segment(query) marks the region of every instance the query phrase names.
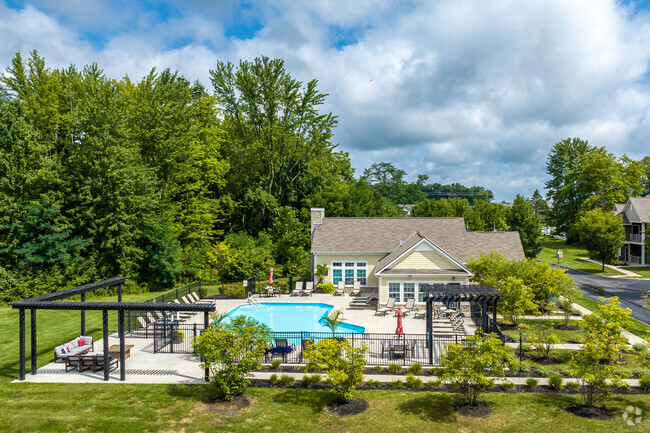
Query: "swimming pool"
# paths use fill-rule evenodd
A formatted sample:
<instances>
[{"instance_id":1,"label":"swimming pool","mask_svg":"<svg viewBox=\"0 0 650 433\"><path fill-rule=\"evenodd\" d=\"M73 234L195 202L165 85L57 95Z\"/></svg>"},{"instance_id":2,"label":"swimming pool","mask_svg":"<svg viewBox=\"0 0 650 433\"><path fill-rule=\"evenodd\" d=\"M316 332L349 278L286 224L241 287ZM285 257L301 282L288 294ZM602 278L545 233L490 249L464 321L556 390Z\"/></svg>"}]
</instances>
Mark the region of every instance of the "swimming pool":
<instances>
[{"instance_id":1,"label":"swimming pool","mask_svg":"<svg viewBox=\"0 0 650 433\"><path fill-rule=\"evenodd\" d=\"M260 303L256 304L246 304L238 306L226 314L226 322L230 317L247 316L267 325L275 332L331 332L331 330L325 326L325 318L334 307L332 305L320 303ZM344 322L337 327L337 333L365 333L365 328L360 326Z\"/></svg>"}]
</instances>

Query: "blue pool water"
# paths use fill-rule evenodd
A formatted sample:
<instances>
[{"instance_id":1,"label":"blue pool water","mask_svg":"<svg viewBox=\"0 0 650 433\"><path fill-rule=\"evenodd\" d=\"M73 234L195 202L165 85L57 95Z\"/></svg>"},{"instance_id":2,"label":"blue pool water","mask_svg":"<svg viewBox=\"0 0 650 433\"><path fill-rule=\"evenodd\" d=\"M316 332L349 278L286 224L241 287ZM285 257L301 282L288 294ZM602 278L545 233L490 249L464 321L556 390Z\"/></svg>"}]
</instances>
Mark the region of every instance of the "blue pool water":
<instances>
[{"instance_id":1,"label":"blue pool water","mask_svg":"<svg viewBox=\"0 0 650 433\"><path fill-rule=\"evenodd\" d=\"M241 305L228 312L225 320L227 321L228 317L247 316L267 325L275 332L331 332L331 330L324 325L324 320L333 308L333 305L318 303L260 303L256 305L250 304ZM344 322L337 327L337 333L364 333L366 328L359 326Z\"/></svg>"}]
</instances>

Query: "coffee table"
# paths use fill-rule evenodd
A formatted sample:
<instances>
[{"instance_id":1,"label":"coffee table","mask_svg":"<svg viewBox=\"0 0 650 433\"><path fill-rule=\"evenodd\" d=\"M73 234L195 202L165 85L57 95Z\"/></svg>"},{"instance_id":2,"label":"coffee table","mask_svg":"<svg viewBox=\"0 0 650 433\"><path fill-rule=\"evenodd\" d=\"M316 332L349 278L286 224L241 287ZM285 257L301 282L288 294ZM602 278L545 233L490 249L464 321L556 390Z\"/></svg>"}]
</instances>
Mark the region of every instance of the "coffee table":
<instances>
[{"instance_id":1,"label":"coffee table","mask_svg":"<svg viewBox=\"0 0 650 433\"><path fill-rule=\"evenodd\" d=\"M108 354L116 358L119 358L120 354L120 345L111 345L108 350ZM125 345L125 359L130 357L130 349L134 347L134 345Z\"/></svg>"}]
</instances>

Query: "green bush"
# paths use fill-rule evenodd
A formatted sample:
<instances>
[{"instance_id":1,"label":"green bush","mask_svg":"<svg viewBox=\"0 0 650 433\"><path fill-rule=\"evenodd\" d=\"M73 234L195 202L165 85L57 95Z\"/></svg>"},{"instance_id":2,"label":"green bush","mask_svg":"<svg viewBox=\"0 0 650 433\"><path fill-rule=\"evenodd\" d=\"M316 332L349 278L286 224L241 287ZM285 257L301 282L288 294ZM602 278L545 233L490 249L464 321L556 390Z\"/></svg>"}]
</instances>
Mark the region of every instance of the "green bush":
<instances>
[{"instance_id":1,"label":"green bush","mask_svg":"<svg viewBox=\"0 0 650 433\"><path fill-rule=\"evenodd\" d=\"M389 373L394 374L398 374L402 372L402 366L398 365L398 364L393 363L389 365L388 365L387 369Z\"/></svg>"},{"instance_id":2,"label":"green bush","mask_svg":"<svg viewBox=\"0 0 650 433\"><path fill-rule=\"evenodd\" d=\"M442 381L440 379L435 379L437 380L428 381L426 385L432 388L438 388L442 385Z\"/></svg>"},{"instance_id":3,"label":"green bush","mask_svg":"<svg viewBox=\"0 0 650 433\"><path fill-rule=\"evenodd\" d=\"M241 299L245 298L245 291L243 283L233 283L229 284L224 284L221 288L221 294L226 297L230 298Z\"/></svg>"},{"instance_id":4,"label":"green bush","mask_svg":"<svg viewBox=\"0 0 650 433\"><path fill-rule=\"evenodd\" d=\"M560 364L555 366L555 371L556 373L565 377L571 377L571 370L569 366L564 364Z\"/></svg>"},{"instance_id":5,"label":"green bush","mask_svg":"<svg viewBox=\"0 0 650 433\"><path fill-rule=\"evenodd\" d=\"M274 287L281 293L284 294L288 294L289 292L289 285L287 281L278 281L274 283Z\"/></svg>"},{"instance_id":6,"label":"green bush","mask_svg":"<svg viewBox=\"0 0 650 433\"><path fill-rule=\"evenodd\" d=\"M424 385L421 379L415 377L413 374L409 373L406 377L406 386L413 389L420 388Z\"/></svg>"},{"instance_id":7,"label":"green bush","mask_svg":"<svg viewBox=\"0 0 650 433\"><path fill-rule=\"evenodd\" d=\"M442 373L442 369L438 367L434 367L429 369L429 374L432 375L439 377Z\"/></svg>"},{"instance_id":8,"label":"green bush","mask_svg":"<svg viewBox=\"0 0 650 433\"><path fill-rule=\"evenodd\" d=\"M272 369L276 369L280 367L281 363L281 360L273 360L270 364L270 368Z\"/></svg>"},{"instance_id":9,"label":"green bush","mask_svg":"<svg viewBox=\"0 0 650 433\"><path fill-rule=\"evenodd\" d=\"M303 386L310 386L318 383L321 381L321 377L318 373L313 375L304 375L302 381Z\"/></svg>"},{"instance_id":10,"label":"green bush","mask_svg":"<svg viewBox=\"0 0 650 433\"><path fill-rule=\"evenodd\" d=\"M373 370L377 372L379 372L383 371L383 367L379 365L377 365L373 367Z\"/></svg>"},{"instance_id":11,"label":"green bush","mask_svg":"<svg viewBox=\"0 0 650 433\"><path fill-rule=\"evenodd\" d=\"M366 380L366 385L370 387L371 388L376 388L381 385L381 382L374 380L368 380L367 382Z\"/></svg>"},{"instance_id":12,"label":"green bush","mask_svg":"<svg viewBox=\"0 0 650 433\"><path fill-rule=\"evenodd\" d=\"M549 377L549 381L548 388L554 390L558 390L562 389L563 385L563 377L557 374L551 374Z\"/></svg>"},{"instance_id":13,"label":"green bush","mask_svg":"<svg viewBox=\"0 0 650 433\"><path fill-rule=\"evenodd\" d=\"M423 369L421 364L416 362L417 363L412 364L408 369L408 372L414 375L419 375L422 373Z\"/></svg>"},{"instance_id":14,"label":"green bush","mask_svg":"<svg viewBox=\"0 0 650 433\"><path fill-rule=\"evenodd\" d=\"M646 391L646 392L650 391L650 375L645 375L640 378L640 386L641 390Z\"/></svg>"},{"instance_id":15,"label":"green bush","mask_svg":"<svg viewBox=\"0 0 650 433\"><path fill-rule=\"evenodd\" d=\"M278 381L278 375L274 373L274 374L271 375L268 380L269 380L269 383L274 384Z\"/></svg>"},{"instance_id":16,"label":"green bush","mask_svg":"<svg viewBox=\"0 0 650 433\"><path fill-rule=\"evenodd\" d=\"M513 360L510 365L510 370L515 373L528 371L528 366L524 363L521 362L517 360Z\"/></svg>"},{"instance_id":17,"label":"green bush","mask_svg":"<svg viewBox=\"0 0 650 433\"><path fill-rule=\"evenodd\" d=\"M285 374L284 374L279 378L278 382L283 385L286 386L290 386L294 384L296 379L292 376Z\"/></svg>"},{"instance_id":18,"label":"green bush","mask_svg":"<svg viewBox=\"0 0 650 433\"><path fill-rule=\"evenodd\" d=\"M635 351L639 353L639 354L646 355L649 353L649 349L648 348L645 344L641 343L637 343L632 346L632 347Z\"/></svg>"},{"instance_id":19,"label":"green bush","mask_svg":"<svg viewBox=\"0 0 650 433\"><path fill-rule=\"evenodd\" d=\"M509 381L506 381L500 384L501 388L505 391L511 391L515 389L515 384Z\"/></svg>"},{"instance_id":20,"label":"green bush","mask_svg":"<svg viewBox=\"0 0 650 433\"><path fill-rule=\"evenodd\" d=\"M401 380L396 380L391 382L390 381L389 386L390 386L394 388L402 387L403 385L403 381Z\"/></svg>"},{"instance_id":21,"label":"green bush","mask_svg":"<svg viewBox=\"0 0 650 433\"><path fill-rule=\"evenodd\" d=\"M334 284L330 282L331 283L325 283L319 284L317 285L317 289L321 290L323 293L328 294L332 294L334 293L336 288L335 288Z\"/></svg>"},{"instance_id":22,"label":"green bush","mask_svg":"<svg viewBox=\"0 0 650 433\"><path fill-rule=\"evenodd\" d=\"M199 289L199 297L202 298L206 298L208 295L208 287L202 284Z\"/></svg>"},{"instance_id":23,"label":"green bush","mask_svg":"<svg viewBox=\"0 0 650 433\"><path fill-rule=\"evenodd\" d=\"M544 377L548 377L553 373L553 369L549 366L540 366L538 367L537 368L537 374L540 376Z\"/></svg>"},{"instance_id":24,"label":"green bush","mask_svg":"<svg viewBox=\"0 0 650 433\"><path fill-rule=\"evenodd\" d=\"M530 389L535 389L538 385L538 380L534 378L530 377L526 379L526 387Z\"/></svg>"},{"instance_id":25,"label":"green bush","mask_svg":"<svg viewBox=\"0 0 650 433\"><path fill-rule=\"evenodd\" d=\"M568 382L564 385L566 389L576 392L578 391L580 387L579 383L574 381L569 381L571 382Z\"/></svg>"}]
</instances>

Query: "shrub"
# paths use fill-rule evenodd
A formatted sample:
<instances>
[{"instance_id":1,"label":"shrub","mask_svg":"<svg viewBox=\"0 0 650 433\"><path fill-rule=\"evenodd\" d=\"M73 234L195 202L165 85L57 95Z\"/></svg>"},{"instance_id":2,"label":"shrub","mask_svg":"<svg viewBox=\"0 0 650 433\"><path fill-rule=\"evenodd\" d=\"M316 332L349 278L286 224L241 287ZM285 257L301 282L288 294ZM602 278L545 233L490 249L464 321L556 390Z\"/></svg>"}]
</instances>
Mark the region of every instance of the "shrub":
<instances>
[{"instance_id":1,"label":"shrub","mask_svg":"<svg viewBox=\"0 0 650 433\"><path fill-rule=\"evenodd\" d=\"M371 387L372 388L376 388L381 385L381 382L374 380L369 380L367 381L366 382L367 386Z\"/></svg>"},{"instance_id":2,"label":"shrub","mask_svg":"<svg viewBox=\"0 0 650 433\"><path fill-rule=\"evenodd\" d=\"M283 385L286 386L290 386L294 384L296 379L292 376L285 374L284 374L279 378L278 382Z\"/></svg>"},{"instance_id":3,"label":"shrub","mask_svg":"<svg viewBox=\"0 0 650 433\"><path fill-rule=\"evenodd\" d=\"M408 369L408 372L414 375L419 375L422 373L423 369L421 364L416 362L417 363L412 364Z\"/></svg>"},{"instance_id":4,"label":"shrub","mask_svg":"<svg viewBox=\"0 0 650 433\"><path fill-rule=\"evenodd\" d=\"M199 289L199 293L198 293L200 298L206 298L208 295L208 287L202 284Z\"/></svg>"},{"instance_id":5,"label":"shrub","mask_svg":"<svg viewBox=\"0 0 650 433\"><path fill-rule=\"evenodd\" d=\"M269 383L274 384L278 381L278 377L275 373L271 375L268 380L269 380Z\"/></svg>"},{"instance_id":6,"label":"shrub","mask_svg":"<svg viewBox=\"0 0 650 433\"><path fill-rule=\"evenodd\" d=\"M421 379L415 377L413 374L409 373L406 377L406 386L413 389L420 388L424 385Z\"/></svg>"},{"instance_id":7,"label":"shrub","mask_svg":"<svg viewBox=\"0 0 650 433\"><path fill-rule=\"evenodd\" d=\"M441 386L442 385L442 381L439 379L435 379L437 380L434 380L427 382L427 386L428 386L432 388L437 388Z\"/></svg>"},{"instance_id":8,"label":"shrub","mask_svg":"<svg viewBox=\"0 0 650 433\"><path fill-rule=\"evenodd\" d=\"M579 383L574 381L569 381L571 382L568 382L564 385L566 389L576 392L578 391L580 387Z\"/></svg>"},{"instance_id":9,"label":"shrub","mask_svg":"<svg viewBox=\"0 0 650 433\"><path fill-rule=\"evenodd\" d=\"M245 297L245 290L242 283L232 283L223 285L221 293L223 296L231 298L241 299Z\"/></svg>"},{"instance_id":10,"label":"shrub","mask_svg":"<svg viewBox=\"0 0 650 433\"><path fill-rule=\"evenodd\" d=\"M387 369L389 373L394 374L398 374L402 372L402 366L398 365L398 364L393 363L389 365L388 365Z\"/></svg>"},{"instance_id":11,"label":"shrub","mask_svg":"<svg viewBox=\"0 0 650 433\"><path fill-rule=\"evenodd\" d=\"M549 381L548 385L549 389L555 390L559 390L562 389L563 385L563 377L557 374L551 374L549 377Z\"/></svg>"},{"instance_id":12,"label":"shrub","mask_svg":"<svg viewBox=\"0 0 650 433\"><path fill-rule=\"evenodd\" d=\"M308 346L305 350L305 357L310 361L307 365L307 370L321 370L326 374L340 400L345 401L349 401L356 386L363 383L363 373L365 366L365 354L367 350L366 345L362 343L361 347L354 347L349 341L329 338Z\"/></svg>"},{"instance_id":13,"label":"shrub","mask_svg":"<svg viewBox=\"0 0 650 433\"><path fill-rule=\"evenodd\" d=\"M548 324L537 324L535 329L528 333L526 337L531 341L532 341L533 347L538 356L545 358L548 358L552 349L552 345L561 343L559 339L553 331L552 325Z\"/></svg>"},{"instance_id":14,"label":"shrub","mask_svg":"<svg viewBox=\"0 0 650 433\"><path fill-rule=\"evenodd\" d=\"M289 292L289 285L287 281L278 281L274 283L275 288L281 293L284 294L288 294Z\"/></svg>"},{"instance_id":15,"label":"shrub","mask_svg":"<svg viewBox=\"0 0 650 433\"><path fill-rule=\"evenodd\" d=\"M538 380L534 378L530 377L526 379L526 387L530 389L533 389L537 387L538 385Z\"/></svg>"},{"instance_id":16,"label":"shrub","mask_svg":"<svg viewBox=\"0 0 650 433\"><path fill-rule=\"evenodd\" d=\"M270 368L272 369L276 369L280 367L281 363L281 360L273 360L270 364Z\"/></svg>"},{"instance_id":17,"label":"shrub","mask_svg":"<svg viewBox=\"0 0 650 433\"><path fill-rule=\"evenodd\" d=\"M560 375L566 377L570 377L571 375L571 370L570 366L564 364L560 364L560 365L555 366L555 372Z\"/></svg>"},{"instance_id":18,"label":"shrub","mask_svg":"<svg viewBox=\"0 0 650 433\"><path fill-rule=\"evenodd\" d=\"M528 366L524 363L517 360L513 360L510 365L509 368L513 373L517 373L521 372L528 371Z\"/></svg>"},{"instance_id":19,"label":"shrub","mask_svg":"<svg viewBox=\"0 0 650 433\"><path fill-rule=\"evenodd\" d=\"M302 381L303 386L310 386L318 383L321 381L321 377L318 373L313 375L304 375Z\"/></svg>"},{"instance_id":20,"label":"shrub","mask_svg":"<svg viewBox=\"0 0 650 433\"><path fill-rule=\"evenodd\" d=\"M250 383L249 378L253 369L258 368L260 359L264 356L265 350L271 340L271 331L267 326L244 316L234 317L229 323L218 322L211 324L204 333L193 340L193 347L196 354L203 357L204 361L200 367L204 369L208 369L210 373L210 380L219 398L230 400L236 395L242 394L246 386Z\"/></svg>"},{"instance_id":21,"label":"shrub","mask_svg":"<svg viewBox=\"0 0 650 433\"><path fill-rule=\"evenodd\" d=\"M641 390L646 391L646 392L650 391L650 375L645 375L640 378L640 386Z\"/></svg>"},{"instance_id":22,"label":"shrub","mask_svg":"<svg viewBox=\"0 0 650 433\"><path fill-rule=\"evenodd\" d=\"M389 382L389 386L394 387L392 388L402 387L403 385L403 381L401 380L394 380L396 381Z\"/></svg>"},{"instance_id":23,"label":"shrub","mask_svg":"<svg viewBox=\"0 0 650 433\"><path fill-rule=\"evenodd\" d=\"M373 370L377 372L379 372L383 371L383 367L379 365L377 365L373 367Z\"/></svg>"},{"instance_id":24,"label":"shrub","mask_svg":"<svg viewBox=\"0 0 650 433\"><path fill-rule=\"evenodd\" d=\"M649 349L648 348L645 344L641 343L637 343L632 346L632 347L635 351L639 353L639 354L646 355L649 353Z\"/></svg>"},{"instance_id":25,"label":"shrub","mask_svg":"<svg viewBox=\"0 0 650 433\"><path fill-rule=\"evenodd\" d=\"M334 284L330 282L331 283L326 283L318 284L316 289L320 289L323 293L328 294L332 294L334 293L336 288L335 288Z\"/></svg>"},{"instance_id":26,"label":"shrub","mask_svg":"<svg viewBox=\"0 0 650 433\"><path fill-rule=\"evenodd\" d=\"M544 377L548 377L552 374L553 370L550 366L540 366L538 367L537 368L537 374L540 376Z\"/></svg>"},{"instance_id":27,"label":"shrub","mask_svg":"<svg viewBox=\"0 0 650 433\"><path fill-rule=\"evenodd\" d=\"M432 375L439 377L442 373L442 369L438 367L434 367L429 369L429 374Z\"/></svg>"},{"instance_id":28,"label":"shrub","mask_svg":"<svg viewBox=\"0 0 650 433\"><path fill-rule=\"evenodd\" d=\"M509 381L506 381L500 384L501 388L505 391L511 391L515 389L515 384Z\"/></svg>"}]
</instances>

